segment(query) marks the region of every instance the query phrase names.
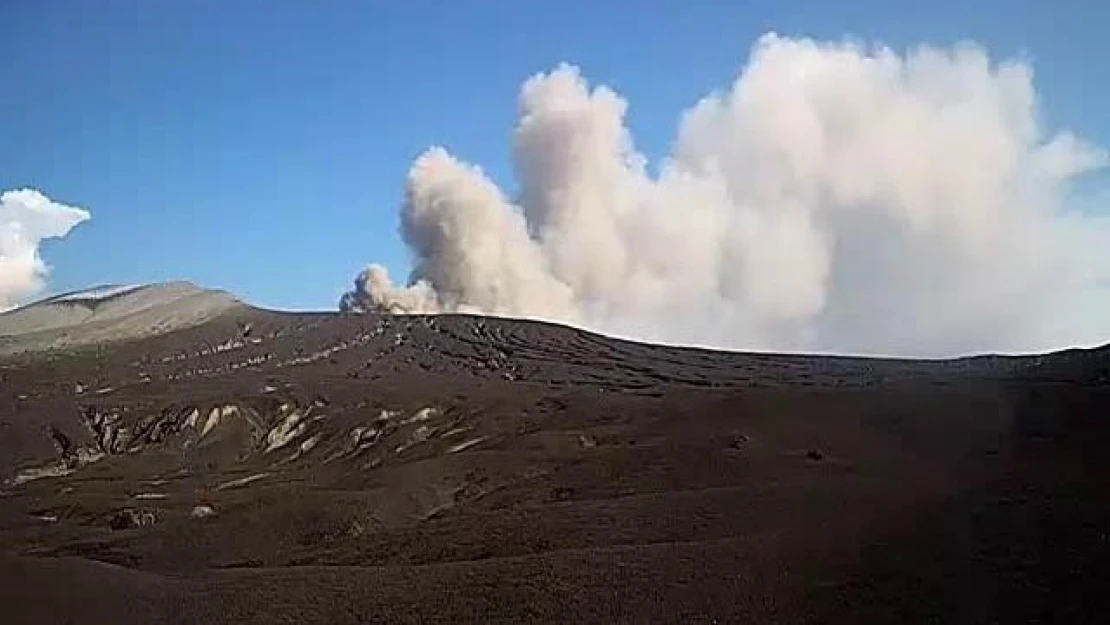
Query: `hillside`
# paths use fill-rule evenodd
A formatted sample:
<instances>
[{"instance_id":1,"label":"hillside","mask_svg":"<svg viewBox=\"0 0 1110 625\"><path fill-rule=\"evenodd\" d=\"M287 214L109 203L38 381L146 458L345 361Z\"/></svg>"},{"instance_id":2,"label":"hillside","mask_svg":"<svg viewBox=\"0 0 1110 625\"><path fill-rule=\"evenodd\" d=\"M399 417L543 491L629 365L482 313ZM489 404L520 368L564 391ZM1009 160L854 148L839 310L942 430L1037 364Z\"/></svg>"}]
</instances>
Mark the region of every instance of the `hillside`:
<instances>
[{"instance_id":1,"label":"hillside","mask_svg":"<svg viewBox=\"0 0 1110 625\"><path fill-rule=\"evenodd\" d=\"M28 352L63 349L148 337L201 324L243 304L226 292L204 289L185 282L145 285L108 285L54 296L11 311L0 313L0 356Z\"/></svg>"},{"instance_id":2,"label":"hillside","mask_svg":"<svg viewBox=\"0 0 1110 625\"><path fill-rule=\"evenodd\" d=\"M1110 610L1110 460L1110 353L1103 349L1028 356L913 361L713 352L620 341L556 325L472 316L399 316L281 313L252 308L225 294L178 286L103 292L52 300L0 317L0 331L15 345L0 362L0 601L18 623L240 623L489 622L614 623L1096 623Z\"/></svg>"}]
</instances>

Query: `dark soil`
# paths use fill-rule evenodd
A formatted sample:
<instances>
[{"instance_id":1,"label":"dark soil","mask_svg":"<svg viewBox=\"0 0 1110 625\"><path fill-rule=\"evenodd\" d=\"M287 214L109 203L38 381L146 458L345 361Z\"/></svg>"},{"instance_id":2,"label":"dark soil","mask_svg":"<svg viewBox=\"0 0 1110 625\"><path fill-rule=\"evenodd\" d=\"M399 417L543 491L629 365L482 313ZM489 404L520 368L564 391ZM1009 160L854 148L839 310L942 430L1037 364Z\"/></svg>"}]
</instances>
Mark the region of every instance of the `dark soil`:
<instances>
[{"instance_id":1,"label":"dark soil","mask_svg":"<svg viewBox=\"0 0 1110 625\"><path fill-rule=\"evenodd\" d=\"M0 543L0 604L9 623L821 623L1103 623L1110 604L1110 350L928 362L726 353L642 345L544 324L473 317L379 317L237 311L203 326L133 343L0 360Z\"/></svg>"}]
</instances>

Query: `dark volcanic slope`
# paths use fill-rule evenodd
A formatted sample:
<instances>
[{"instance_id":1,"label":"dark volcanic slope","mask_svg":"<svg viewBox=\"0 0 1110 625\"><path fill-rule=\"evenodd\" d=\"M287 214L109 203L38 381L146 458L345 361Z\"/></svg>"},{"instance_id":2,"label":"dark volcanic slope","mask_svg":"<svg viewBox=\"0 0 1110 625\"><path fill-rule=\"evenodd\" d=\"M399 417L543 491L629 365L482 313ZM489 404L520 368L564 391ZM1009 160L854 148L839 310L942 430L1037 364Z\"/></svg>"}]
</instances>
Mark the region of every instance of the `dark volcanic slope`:
<instances>
[{"instance_id":1,"label":"dark volcanic slope","mask_svg":"<svg viewBox=\"0 0 1110 625\"><path fill-rule=\"evenodd\" d=\"M272 313L236 308L201 326L137 342L0 360L0 600L11 623L321 623L414 622L949 623L1104 622L1110 603L1110 472L1107 462L1110 354L1100 349L1032 357L920 362L735 354L645 346L549 325L467 317L369 317Z\"/></svg>"}]
</instances>

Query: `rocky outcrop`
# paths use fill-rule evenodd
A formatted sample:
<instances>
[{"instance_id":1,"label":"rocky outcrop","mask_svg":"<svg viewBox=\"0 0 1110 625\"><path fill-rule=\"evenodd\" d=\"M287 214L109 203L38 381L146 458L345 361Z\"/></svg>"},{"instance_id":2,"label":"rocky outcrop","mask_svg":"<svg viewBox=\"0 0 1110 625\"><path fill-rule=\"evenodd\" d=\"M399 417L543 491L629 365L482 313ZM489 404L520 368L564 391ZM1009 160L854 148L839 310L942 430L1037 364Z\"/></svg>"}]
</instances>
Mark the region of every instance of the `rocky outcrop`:
<instances>
[{"instance_id":1,"label":"rocky outcrop","mask_svg":"<svg viewBox=\"0 0 1110 625\"><path fill-rule=\"evenodd\" d=\"M114 530L122 530L152 526L157 522L157 518L154 512L147 510L138 510L131 508L127 508L118 511L109 521L109 526Z\"/></svg>"},{"instance_id":2,"label":"rocky outcrop","mask_svg":"<svg viewBox=\"0 0 1110 625\"><path fill-rule=\"evenodd\" d=\"M105 454L119 454L138 450L147 445L158 444L188 428L195 428L200 409L192 406L166 408L161 413L143 417L132 425L125 420L122 411L97 407L85 408L84 414L85 420L92 432L99 450Z\"/></svg>"}]
</instances>

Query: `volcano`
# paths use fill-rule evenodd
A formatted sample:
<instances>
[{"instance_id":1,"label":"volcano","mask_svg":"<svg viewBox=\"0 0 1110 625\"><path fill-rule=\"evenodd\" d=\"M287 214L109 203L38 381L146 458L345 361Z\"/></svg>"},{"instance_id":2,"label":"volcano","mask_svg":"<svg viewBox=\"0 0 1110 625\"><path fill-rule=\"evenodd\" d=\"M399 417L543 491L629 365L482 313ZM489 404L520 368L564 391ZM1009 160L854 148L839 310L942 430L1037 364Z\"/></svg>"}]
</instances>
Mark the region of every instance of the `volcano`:
<instances>
[{"instance_id":1,"label":"volcano","mask_svg":"<svg viewBox=\"0 0 1110 625\"><path fill-rule=\"evenodd\" d=\"M1110 608L1110 350L1104 348L1031 355L912 360L722 352L636 343L546 323L489 317L277 312L253 307L226 292L172 284L102 287L58 296L0 315L0 602L12 623L937 623L1102 623Z\"/></svg>"}]
</instances>

